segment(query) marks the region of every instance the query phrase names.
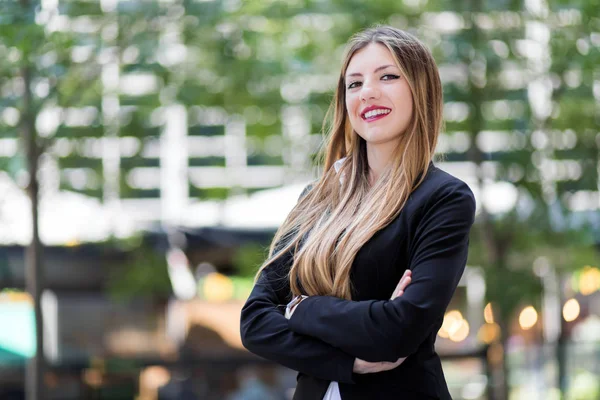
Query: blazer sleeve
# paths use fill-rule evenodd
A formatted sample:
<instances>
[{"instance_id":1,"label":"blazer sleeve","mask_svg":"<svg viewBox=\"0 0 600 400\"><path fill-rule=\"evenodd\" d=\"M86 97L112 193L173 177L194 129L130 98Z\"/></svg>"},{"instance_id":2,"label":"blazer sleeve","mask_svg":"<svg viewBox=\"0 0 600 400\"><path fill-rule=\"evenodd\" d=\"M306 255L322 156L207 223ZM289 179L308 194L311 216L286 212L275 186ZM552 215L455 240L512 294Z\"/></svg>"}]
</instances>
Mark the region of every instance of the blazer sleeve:
<instances>
[{"instance_id":1,"label":"blazer sleeve","mask_svg":"<svg viewBox=\"0 0 600 400\"><path fill-rule=\"evenodd\" d=\"M415 352L420 344L425 340L444 313L454 293L466 264L470 229L474 221L475 207L474 196L466 184L462 182L458 185L446 185L436 191L417 226L413 242L409 267L412 271L412 281L402 296L393 300L351 301L329 296L313 296L306 299L297 306L290 322L290 328L295 332L320 339L366 361L395 361L401 357L406 357Z\"/></svg>"},{"instance_id":2,"label":"blazer sleeve","mask_svg":"<svg viewBox=\"0 0 600 400\"><path fill-rule=\"evenodd\" d=\"M355 357L319 339L294 332L289 329L289 320L284 317L285 304L289 301L290 292L288 274L292 259L292 255L288 253L271 265L263 270L241 312L241 336L243 345L250 351L262 357L292 369L320 379L349 383L353 383L352 376Z\"/></svg>"}]
</instances>

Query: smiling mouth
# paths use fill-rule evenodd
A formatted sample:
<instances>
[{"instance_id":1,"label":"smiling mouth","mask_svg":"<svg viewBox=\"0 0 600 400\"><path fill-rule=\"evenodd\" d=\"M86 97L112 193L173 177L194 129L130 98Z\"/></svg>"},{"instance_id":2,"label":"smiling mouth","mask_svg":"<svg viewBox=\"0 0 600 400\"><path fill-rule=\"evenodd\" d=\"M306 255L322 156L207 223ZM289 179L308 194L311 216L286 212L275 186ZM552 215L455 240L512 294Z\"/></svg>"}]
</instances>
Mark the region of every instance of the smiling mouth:
<instances>
[{"instance_id":1,"label":"smiling mouth","mask_svg":"<svg viewBox=\"0 0 600 400\"><path fill-rule=\"evenodd\" d=\"M369 111L362 115L361 116L364 121L369 122L377 120L382 118L386 116L391 113L391 110L387 109L378 109L370 111Z\"/></svg>"}]
</instances>

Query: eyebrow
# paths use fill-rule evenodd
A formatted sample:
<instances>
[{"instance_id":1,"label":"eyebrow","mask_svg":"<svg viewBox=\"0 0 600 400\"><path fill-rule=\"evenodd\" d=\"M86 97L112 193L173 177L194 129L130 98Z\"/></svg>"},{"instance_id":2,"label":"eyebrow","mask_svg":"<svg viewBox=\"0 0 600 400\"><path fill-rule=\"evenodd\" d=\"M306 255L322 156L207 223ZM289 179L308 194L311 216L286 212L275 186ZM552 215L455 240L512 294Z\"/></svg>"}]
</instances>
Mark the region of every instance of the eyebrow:
<instances>
[{"instance_id":1,"label":"eyebrow","mask_svg":"<svg viewBox=\"0 0 600 400\"><path fill-rule=\"evenodd\" d=\"M383 65L385 66L381 66L375 69L374 72L375 73L379 72L381 70L391 67L395 67L395 65ZM358 76L362 76L362 74L360 73L353 73L346 75L346 79L350 77Z\"/></svg>"}]
</instances>

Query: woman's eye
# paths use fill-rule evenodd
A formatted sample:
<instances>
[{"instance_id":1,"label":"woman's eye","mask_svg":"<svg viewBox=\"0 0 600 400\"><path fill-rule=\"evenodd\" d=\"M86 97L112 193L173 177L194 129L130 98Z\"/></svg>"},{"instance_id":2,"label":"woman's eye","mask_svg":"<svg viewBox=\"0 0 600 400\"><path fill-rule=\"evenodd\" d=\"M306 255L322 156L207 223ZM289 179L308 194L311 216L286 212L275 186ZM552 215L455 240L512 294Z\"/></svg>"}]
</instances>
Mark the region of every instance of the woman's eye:
<instances>
[{"instance_id":1,"label":"woman's eye","mask_svg":"<svg viewBox=\"0 0 600 400\"><path fill-rule=\"evenodd\" d=\"M386 74L381 77L382 80L393 80L398 79L401 77L398 75L390 74ZM360 81L356 81L351 83L347 86L347 89L352 89L356 87L362 83Z\"/></svg>"}]
</instances>

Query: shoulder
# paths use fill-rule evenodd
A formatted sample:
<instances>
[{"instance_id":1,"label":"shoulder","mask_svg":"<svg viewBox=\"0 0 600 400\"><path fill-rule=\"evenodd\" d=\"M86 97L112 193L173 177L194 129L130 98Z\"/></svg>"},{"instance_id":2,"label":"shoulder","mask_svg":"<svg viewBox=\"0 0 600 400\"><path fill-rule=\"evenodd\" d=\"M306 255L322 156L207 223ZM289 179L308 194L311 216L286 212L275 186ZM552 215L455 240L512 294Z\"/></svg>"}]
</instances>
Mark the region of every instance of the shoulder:
<instances>
[{"instance_id":1,"label":"shoulder","mask_svg":"<svg viewBox=\"0 0 600 400\"><path fill-rule=\"evenodd\" d=\"M467 183L453 175L433 165L429 169L424 180L415 190L411 195L411 200L417 208L422 208L459 206L465 210L474 213L476 205L474 195Z\"/></svg>"},{"instance_id":2,"label":"shoulder","mask_svg":"<svg viewBox=\"0 0 600 400\"><path fill-rule=\"evenodd\" d=\"M432 164L427 173L425 178L419 187L413 193L422 192L421 196L430 196L433 194L445 194L453 192L458 192L474 198L473 192L468 185L464 181Z\"/></svg>"},{"instance_id":3,"label":"shoulder","mask_svg":"<svg viewBox=\"0 0 600 400\"><path fill-rule=\"evenodd\" d=\"M435 166L432 166L425 181L429 181L430 189L437 193L459 192L474 198L473 193L467 183L455 176Z\"/></svg>"}]
</instances>

